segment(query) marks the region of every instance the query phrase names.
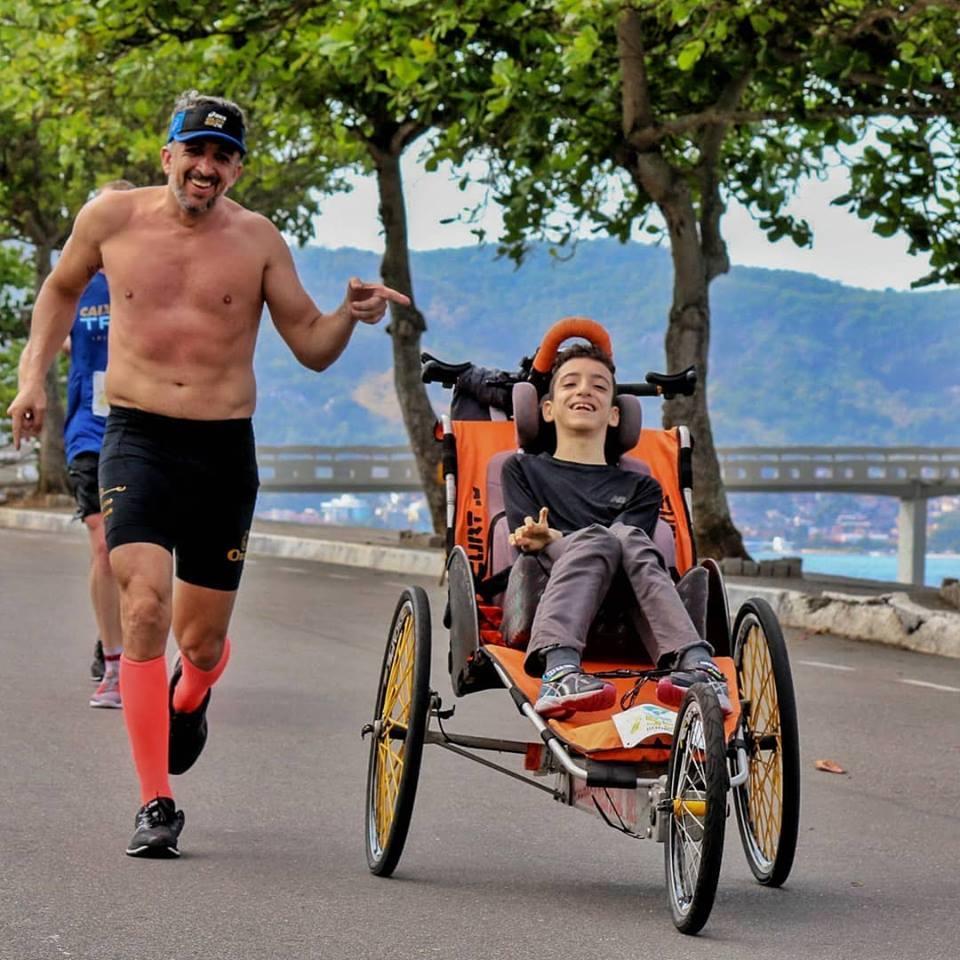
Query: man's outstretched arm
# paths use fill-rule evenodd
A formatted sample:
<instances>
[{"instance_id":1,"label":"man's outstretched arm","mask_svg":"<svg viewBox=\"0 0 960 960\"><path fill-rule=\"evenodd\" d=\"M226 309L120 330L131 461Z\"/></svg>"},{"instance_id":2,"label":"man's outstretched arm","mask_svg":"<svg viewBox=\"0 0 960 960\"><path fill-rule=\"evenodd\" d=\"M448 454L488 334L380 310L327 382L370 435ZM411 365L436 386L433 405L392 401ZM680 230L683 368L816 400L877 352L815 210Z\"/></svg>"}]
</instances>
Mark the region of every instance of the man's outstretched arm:
<instances>
[{"instance_id":1,"label":"man's outstretched arm","mask_svg":"<svg viewBox=\"0 0 960 960\"><path fill-rule=\"evenodd\" d=\"M97 199L85 206L77 216L71 235L54 268L43 283L33 309L29 340L21 358L18 372L19 392L7 411L11 418L14 447L19 448L21 439L39 435L42 428L46 409L45 379L47 371L71 330L78 301L87 284L101 266L100 239L104 230L105 218L102 200Z\"/></svg>"},{"instance_id":2,"label":"man's outstretched arm","mask_svg":"<svg viewBox=\"0 0 960 960\"><path fill-rule=\"evenodd\" d=\"M382 318L390 301L407 306L410 298L381 284L364 283L354 277L349 281L344 301L331 313L322 313L304 289L297 275L291 254L278 231L270 225L265 231L269 237L269 254L264 276L264 297L275 326L300 363L318 372L331 365L343 352L357 323L377 324Z\"/></svg>"}]
</instances>

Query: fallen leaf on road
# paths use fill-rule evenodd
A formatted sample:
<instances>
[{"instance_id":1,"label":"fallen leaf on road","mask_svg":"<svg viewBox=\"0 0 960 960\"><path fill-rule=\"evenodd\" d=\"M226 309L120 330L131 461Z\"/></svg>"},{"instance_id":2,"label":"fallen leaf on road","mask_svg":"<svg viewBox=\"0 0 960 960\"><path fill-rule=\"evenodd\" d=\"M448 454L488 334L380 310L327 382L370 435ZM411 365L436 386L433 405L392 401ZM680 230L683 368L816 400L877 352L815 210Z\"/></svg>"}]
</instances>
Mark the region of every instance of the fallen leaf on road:
<instances>
[{"instance_id":1,"label":"fallen leaf on road","mask_svg":"<svg viewBox=\"0 0 960 960\"><path fill-rule=\"evenodd\" d=\"M846 770L834 761L823 759L819 759L815 761L815 768L821 771L836 774L845 774Z\"/></svg>"}]
</instances>

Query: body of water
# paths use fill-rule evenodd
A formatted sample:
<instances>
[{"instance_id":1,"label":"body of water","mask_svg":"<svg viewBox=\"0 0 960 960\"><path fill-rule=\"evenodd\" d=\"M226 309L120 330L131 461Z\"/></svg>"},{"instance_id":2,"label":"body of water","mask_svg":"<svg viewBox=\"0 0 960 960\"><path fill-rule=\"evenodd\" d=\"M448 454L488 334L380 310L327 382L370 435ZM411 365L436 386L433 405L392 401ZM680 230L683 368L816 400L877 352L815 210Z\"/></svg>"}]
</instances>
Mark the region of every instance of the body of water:
<instances>
[{"instance_id":1,"label":"body of water","mask_svg":"<svg viewBox=\"0 0 960 960\"><path fill-rule=\"evenodd\" d=\"M421 495L407 494L362 494L336 497L319 495L314 493L288 494L265 493L258 497L257 515L265 518L282 519L319 524L383 527L389 529L410 529L416 532L427 532L430 528L430 520ZM807 572L895 582L897 577L897 557L895 553L856 553L831 550L798 550L785 542L781 551L772 550L770 541L747 541L746 546L754 559L774 559L786 556L802 556L803 569ZM926 560L925 583L938 588L945 577L960 578L960 554L928 554Z\"/></svg>"},{"instance_id":2,"label":"body of water","mask_svg":"<svg viewBox=\"0 0 960 960\"><path fill-rule=\"evenodd\" d=\"M897 555L887 553L851 553L822 550L787 550L783 554L758 546L748 548L755 560L774 559L789 555L802 557L805 572L887 581L897 581ZM950 577L960 579L960 554L927 554L925 569L925 582L928 586L939 587L944 578Z\"/></svg>"}]
</instances>

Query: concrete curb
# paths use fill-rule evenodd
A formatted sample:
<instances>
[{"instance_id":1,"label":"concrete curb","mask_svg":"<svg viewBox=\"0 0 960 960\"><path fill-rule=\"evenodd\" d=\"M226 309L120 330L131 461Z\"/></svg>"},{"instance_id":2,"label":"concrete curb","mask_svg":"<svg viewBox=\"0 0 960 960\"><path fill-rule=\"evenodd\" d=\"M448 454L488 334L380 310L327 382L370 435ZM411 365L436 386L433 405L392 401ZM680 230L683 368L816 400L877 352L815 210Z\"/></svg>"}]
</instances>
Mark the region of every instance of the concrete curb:
<instances>
[{"instance_id":1,"label":"concrete curb","mask_svg":"<svg viewBox=\"0 0 960 960\"><path fill-rule=\"evenodd\" d=\"M421 576L440 578L444 565L442 552L338 541L255 533L249 536L247 553L253 556L266 556L305 560ZM72 515L14 508L0 508L0 527L5 528L84 535L84 528Z\"/></svg>"},{"instance_id":2,"label":"concrete curb","mask_svg":"<svg viewBox=\"0 0 960 960\"><path fill-rule=\"evenodd\" d=\"M441 552L374 545L267 534L251 533L248 542L248 553L253 555L281 557L360 567L382 571L404 573L412 575L439 578L445 562Z\"/></svg>"},{"instance_id":3,"label":"concrete curb","mask_svg":"<svg viewBox=\"0 0 960 960\"><path fill-rule=\"evenodd\" d=\"M769 602L784 626L880 643L915 651L960 659L960 612L930 610L910 601L906 594L898 592L867 596L834 592L813 593L747 583L737 583L728 577L726 584L729 607L733 617L748 598L759 597ZM257 533L251 533L248 543L248 554L328 563L435 578L441 575L444 564L442 552L330 540ZM13 508L0 508L0 527L40 531L83 534L83 528L71 515Z\"/></svg>"},{"instance_id":4,"label":"concrete curb","mask_svg":"<svg viewBox=\"0 0 960 960\"><path fill-rule=\"evenodd\" d=\"M960 612L931 610L911 601L905 593L897 592L867 596L826 591L820 594L748 584L735 584L727 579L726 588L732 616L748 598L758 597L767 601L775 611L782 625L801 629L814 633L825 633L884 644L915 651L960 659Z\"/></svg>"}]
</instances>

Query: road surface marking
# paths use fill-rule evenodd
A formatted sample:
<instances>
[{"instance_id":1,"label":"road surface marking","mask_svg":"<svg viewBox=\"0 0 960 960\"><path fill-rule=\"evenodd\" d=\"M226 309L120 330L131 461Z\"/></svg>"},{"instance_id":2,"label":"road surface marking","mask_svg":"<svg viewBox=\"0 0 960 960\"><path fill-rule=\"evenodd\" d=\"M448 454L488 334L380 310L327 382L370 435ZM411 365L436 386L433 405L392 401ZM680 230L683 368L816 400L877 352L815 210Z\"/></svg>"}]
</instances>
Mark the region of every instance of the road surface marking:
<instances>
[{"instance_id":1,"label":"road surface marking","mask_svg":"<svg viewBox=\"0 0 960 960\"><path fill-rule=\"evenodd\" d=\"M326 576L331 579L346 580L354 580L357 578L352 575L341 574L337 573L328 573Z\"/></svg>"},{"instance_id":2,"label":"road surface marking","mask_svg":"<svg viewBox=\"0 0 960 960\"><path fill-rule=\"evenodd\" d=\"M910 685L942 691L960 693L960 688L952 686L917 680L900 678L899 682Z\"/></svg>"},{"instance_id":3,"label":"road surface marking","mask_svg":"<svg viewBox=\"0 0 960 960\"><path fill-rule=\"evenodd\" d=\"M798 660L797 662L800 664L821 668L849 672L853 672L856 668L849 666L814 660Z\"/></svg>"},{"instance_id":4,"label":"road surface marking","mask_svg":"<svg viewBox=\"0 0 960 960\"><path fill-rule=\"evenodd\" d=\"M308 571L304 569L287 566L280 566L278 569L282 572L292 573L297 574L306 574Z\"/></svg>"}]
</instances>

